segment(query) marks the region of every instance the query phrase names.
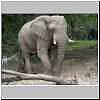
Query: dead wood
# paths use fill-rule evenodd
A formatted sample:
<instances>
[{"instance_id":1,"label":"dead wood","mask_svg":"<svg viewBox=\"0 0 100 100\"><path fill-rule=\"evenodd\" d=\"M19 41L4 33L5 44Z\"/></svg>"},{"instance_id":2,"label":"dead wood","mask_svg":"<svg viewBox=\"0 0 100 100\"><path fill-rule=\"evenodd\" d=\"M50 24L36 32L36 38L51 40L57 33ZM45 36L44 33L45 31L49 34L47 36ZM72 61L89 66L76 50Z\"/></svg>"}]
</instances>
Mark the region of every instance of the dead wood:
<instances>
[{"instance_id":1,"label":"dead wood","mask_svg":"<svg viewBox=\"0 0 100 100\"><path fill-rule=\"evenodd\" d=\"M66 80L66 81L60 78L54 76L43 74L30 74L22 73L10 70L2 70L3 75L4 74L8 74L16 76L14 77L9 77L5 78L7 77L2 78L2 81L5 82L15 81L26 80L42 80L47 81L56 82L57 85L75 85L79 83L75 80Z\"/></svg>"}]
</instances>

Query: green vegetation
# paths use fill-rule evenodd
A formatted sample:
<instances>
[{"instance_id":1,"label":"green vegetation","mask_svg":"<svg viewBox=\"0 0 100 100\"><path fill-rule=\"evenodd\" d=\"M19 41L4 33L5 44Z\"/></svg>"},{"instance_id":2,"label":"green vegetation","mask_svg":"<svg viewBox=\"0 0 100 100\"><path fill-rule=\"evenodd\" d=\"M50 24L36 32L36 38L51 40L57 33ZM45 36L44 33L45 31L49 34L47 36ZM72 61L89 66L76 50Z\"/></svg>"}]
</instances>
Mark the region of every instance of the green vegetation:
<instances>
[{"instance_id":1,"label":"green vegetation","mask_svg":"<svg viewBox=\"0 0 100 100\"><path fill-rule=\"evenodd\" d=\"M98 19L96 18L98 18L97 14L67 14L69 15L64 15L66 20L68 24L68 29L67 29L69 34L70 33L71 33L71 37L75 39L89 39L89 35L94 35L92 39L97 38L97 32L98 28L97 30L98 27L97 22L98 24Z\"/></svg>"},{"instance_id":2,"label":"green vegetation","mask_svg":"<svg viewBox=\"0 0 100 100\"><path fill-rule=\"evenodd\" d=\"M35 55L33 55L32 58L32 63L35 64L36 64L40 62L40 59Z\"/></svg>"},{"instance_id":3,"label":"green vegetation","mask_svg":"<svg viewBox=\"0 0 100 100\"><path fill-rule=\"evenodd\" d=\"M87 48L93 46L94 46L98 43L97 42L96 40L77 40L73 43L68 43L70 44L66 45L66 50L68 50L69 51L79 49L77 50Z\"/></svg>"}]
</instances>

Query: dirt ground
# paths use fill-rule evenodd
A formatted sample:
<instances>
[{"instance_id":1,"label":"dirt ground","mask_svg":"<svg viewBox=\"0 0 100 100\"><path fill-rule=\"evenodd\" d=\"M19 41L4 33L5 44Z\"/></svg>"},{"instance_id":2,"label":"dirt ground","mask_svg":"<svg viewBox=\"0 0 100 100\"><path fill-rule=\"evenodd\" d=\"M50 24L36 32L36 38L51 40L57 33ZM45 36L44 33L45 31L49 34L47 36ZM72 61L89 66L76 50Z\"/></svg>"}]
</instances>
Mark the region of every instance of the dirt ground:
<instances>
[{"instance_id":1,"label":"dirt ground","mask_svg":"<svg viewBox=\"0 0 100 100\"><path fill-rule=\"evenodd\" d=\"M80 85L96 85L98 82L98 61L97 56L98 58L97 53L97 47L93 48L83 49L76 52L77 51L71 52L67 52L65 56L65 58L63 64L62 70L61 77L62 78L65 80L69 80L76 79ZM55 83L49 82L45 82L41 80L42 81L31 81L27 80L26 84L25 81L24 82L22 81L18 83L14 82L9 83L14 85L17 84L23 85L24 83L25 85L27 84L30 85L28 84L43 85L50 85ZM34 68L35 73L36 72L38 72L42 73L42 69L43 71L41 64L33 64ZM15 70L16 68L16 62L15 64L12 60L12 62L8 64L9 65L3 68L8 69Z\"/></svg>"},{"instance_id":2,"label":"dirt ground","mask_svg":"<svg viewBox=\"0 0 100 100\"><path fill-rule=\"evenodd\" d=\"M84 60L76 59L78 60L74 59L68 60L67 61L65 60L63 64L63 68L61 77L66 80L67 79L74 79L78 80L79 84L83 85L84 84L91 84L89 85L97 84L97 58L93 57L95 58L86 59L88 60Z\"/></svg>"}]
</instances>

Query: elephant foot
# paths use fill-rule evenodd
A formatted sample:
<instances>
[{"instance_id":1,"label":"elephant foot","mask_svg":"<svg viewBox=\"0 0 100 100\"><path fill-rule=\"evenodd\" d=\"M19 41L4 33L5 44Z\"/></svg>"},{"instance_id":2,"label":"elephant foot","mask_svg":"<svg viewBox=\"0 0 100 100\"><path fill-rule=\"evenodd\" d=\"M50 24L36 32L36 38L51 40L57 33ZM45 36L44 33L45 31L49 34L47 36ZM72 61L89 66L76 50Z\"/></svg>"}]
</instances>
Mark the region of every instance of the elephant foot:
<instances>
[{"instance_id":1,"label":"elephant foot","mask_svg":"<svg viewBox=\"0 0 100 100\"><path fill-rule=\"evenodd\" d=\"M24 67L22 66L19 67L15 70L18 72L25 73Z\"/></svg>"},{"instance_id":2,"label":"elephant foot","mask_svg":"<svg viewBox=\"0 0 100 100\"><path fill-rule=\"evenodd\" d=\"M51 69L48 69L44 71L43 74L50 75L52 75L52 73Z\"/></svg>"},{"instance_id":3,"label":"elephant foot","mask_svg":"<svg viewBox=\"0 0 100 100\"><path fill-rule=\"evenodd\" d=\"M58 77L60 77L61 74L57 72L55 72L51 75Z\"/></svg>"},{"instance_id":4,"label":"elephant foot","mask_svg":"<svg viewBox=\"0 0 100 100\"><path fill-rule=\"evenodd\" d=\"M33 73L31 69L25 69L25 73L30 74L32 74Z\"/></svg>"},{"instance_id":5,"label":"elephant foot","mask_svg":"<svg viewBox=\"0 0 100 100\"><path fill-rule=\"evenodd\" d=\"M55 76L60 77L61 75L61 71L60 71L56 69L55 69L53 70L52 71L52 75Z\"/></svg>"},{"instance_id":6,"label":"elephant foot","mask_svg":"<svg viewBox=\"0 0 100 100\"><path fill-rule=\"evenodd\" d=\"M49 71L45 71L44 74L49 75L51 75L51 72Z\"/></svg>"}]
</instances>

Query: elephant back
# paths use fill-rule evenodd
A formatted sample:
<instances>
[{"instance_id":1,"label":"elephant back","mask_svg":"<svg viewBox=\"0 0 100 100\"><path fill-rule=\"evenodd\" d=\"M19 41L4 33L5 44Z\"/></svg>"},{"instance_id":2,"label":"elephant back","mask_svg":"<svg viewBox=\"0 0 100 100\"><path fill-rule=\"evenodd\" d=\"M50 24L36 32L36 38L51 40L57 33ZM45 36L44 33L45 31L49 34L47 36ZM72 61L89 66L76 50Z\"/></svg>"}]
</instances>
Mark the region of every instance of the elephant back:
<instances>
[{"instance_id":1,"label":"elephant back","mask_svg":"<svg viewBox=\"0 0 100 100\"><path fill-rule=\"evenodd\" d=\"M48 31L48 27L47 23L43 20L42 19L40 20L33 20L30 27L31 33L32 33L45 40L49 40L50 38L50 32Z\"/></svg>"}]
</instances>

